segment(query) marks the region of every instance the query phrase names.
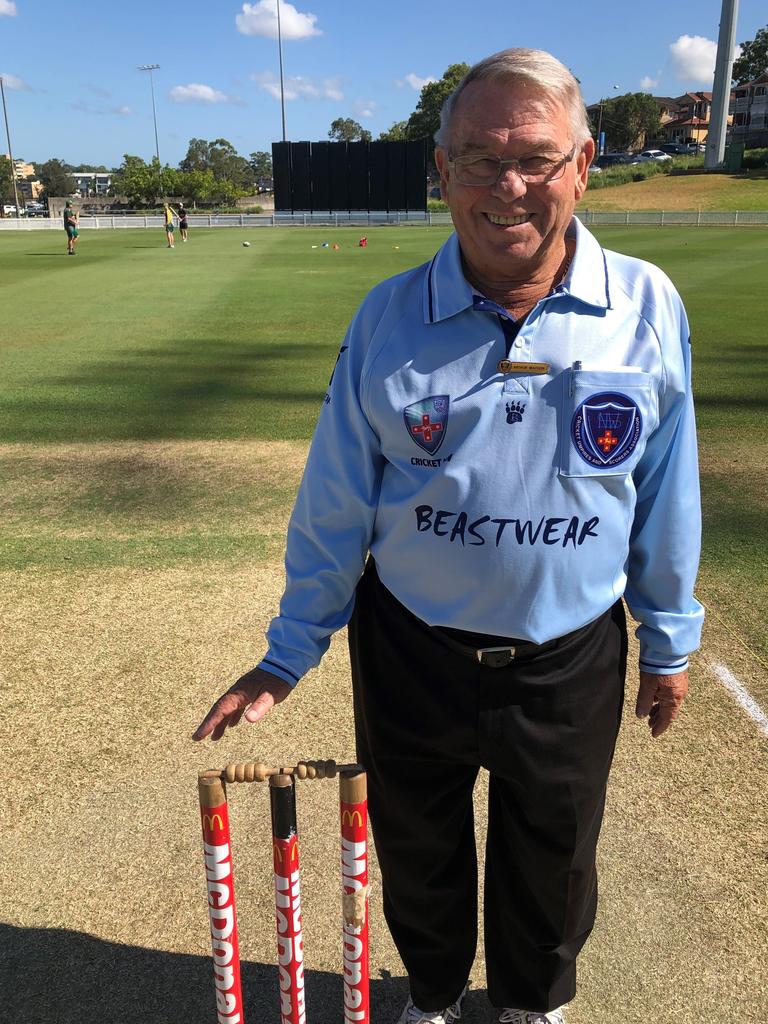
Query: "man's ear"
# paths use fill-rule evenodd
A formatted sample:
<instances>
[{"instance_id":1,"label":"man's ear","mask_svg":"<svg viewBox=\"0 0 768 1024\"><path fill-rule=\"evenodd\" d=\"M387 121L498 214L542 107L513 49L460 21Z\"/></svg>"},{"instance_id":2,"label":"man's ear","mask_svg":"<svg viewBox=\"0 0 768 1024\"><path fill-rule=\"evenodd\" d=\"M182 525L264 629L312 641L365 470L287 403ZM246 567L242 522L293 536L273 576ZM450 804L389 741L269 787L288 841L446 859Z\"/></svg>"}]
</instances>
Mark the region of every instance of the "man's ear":
<instances>
[{"instance_id":1,"label":"man's ear","mask_svg":"<svg viewBox=\"0 0 768 1024\"><path fill-rule=\"evenodd\" d=\"M434 157L436 166L440 175L440 185L443 201L448 202L449 177L448 158L446 151L441 146L436 146L434 153Z\"/></svg>"},{"instance_id":2,"label":"man's ear","mask_svg":"<svg viewBox=\"0 0 768 1024\"><path fill-rule=\"evenodd\" d=\"M592 163L595 152L595 145L594 140L590 138L582 145L580 152L576 155L576 170L575 197L577 201L581 199L587 187L588 181L588 170Z\"/></svg>"}]
</instances>

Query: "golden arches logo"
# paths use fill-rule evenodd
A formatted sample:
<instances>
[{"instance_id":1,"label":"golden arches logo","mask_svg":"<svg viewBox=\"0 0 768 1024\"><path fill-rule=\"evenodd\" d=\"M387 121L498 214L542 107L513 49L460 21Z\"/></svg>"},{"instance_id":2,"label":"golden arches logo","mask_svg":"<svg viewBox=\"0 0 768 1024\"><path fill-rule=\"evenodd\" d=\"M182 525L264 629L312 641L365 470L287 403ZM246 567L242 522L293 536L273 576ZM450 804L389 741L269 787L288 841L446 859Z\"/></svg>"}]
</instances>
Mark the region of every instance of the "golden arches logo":
<instances>
[{"instance_id":1,"label":"golden arches logo","mask_svg":"<svg viewBox=\"0 0 768 1024\"><path fill-rule=\"evenodd\" d=\"M355 824L359 827L362 827L362 815L360 811L343 810L341 816L341 821L342 825L347 825L351 826Z\"/></svg>"},{"instance_id":2,"label":"golden arches logo","mask_svg":"<svg viewBox=\"0 0 768 1024\"><path fill-rule=\"evenodd\" d=\"M283 860L283 855L285 848L275 841L273 844L273 853L279 863L282 864ZM290 862L296 861L297 857L297 847L296 843L292 843L289 849L290 851Z\"/></svg>"},{"instance_id":3,"label":"golden arches logo","mask_svg":"<svg viewBox=\"0 0 768 1024\"><path fill-rule=\"evenodd\" d=\"M224 827L222 816L217 813L212 815L206 814L203 815L203 828L212 831L215 827L222 831Z\"/></svg>"}]
</instances>

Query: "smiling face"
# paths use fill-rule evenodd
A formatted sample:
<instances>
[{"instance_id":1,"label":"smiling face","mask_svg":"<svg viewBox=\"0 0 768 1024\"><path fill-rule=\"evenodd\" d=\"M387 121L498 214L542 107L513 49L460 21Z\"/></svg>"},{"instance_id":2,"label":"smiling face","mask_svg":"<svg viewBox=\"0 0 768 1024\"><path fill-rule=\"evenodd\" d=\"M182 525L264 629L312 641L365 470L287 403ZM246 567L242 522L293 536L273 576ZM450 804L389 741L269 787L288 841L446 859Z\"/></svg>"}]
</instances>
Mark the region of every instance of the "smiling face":
<instances>
[{"instance_id":1,"label":"smiling face","mask_svg":"<svg viewBox=\"0 0 768 1024\"><path fill-rule=\"evenodd\" d=\"M586 189L588 168L595 150L591 140L576 149L574 159L566 164L563 176L550 183L526 184L508 167L494 186L466 186L457 181L446 150L438 147L435 154L444 198L449 205L469 276L478 281L531 282L555 272L563 257L563 239L577 201ZM478 80L469 84L458 99L451 123L450 155L491 154L502 159L514 159L545 152L570 153L574 145L568 113L560 103L547 100L543 94L520 83Z\"/></svg>"}]
</instances>

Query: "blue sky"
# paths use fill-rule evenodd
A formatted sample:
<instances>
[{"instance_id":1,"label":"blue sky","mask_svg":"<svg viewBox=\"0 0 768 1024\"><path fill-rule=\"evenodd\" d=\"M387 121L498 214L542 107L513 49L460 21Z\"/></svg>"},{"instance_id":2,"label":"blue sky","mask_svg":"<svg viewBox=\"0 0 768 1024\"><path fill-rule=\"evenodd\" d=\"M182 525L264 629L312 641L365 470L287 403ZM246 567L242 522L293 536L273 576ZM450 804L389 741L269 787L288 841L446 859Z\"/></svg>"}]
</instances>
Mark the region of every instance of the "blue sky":
<instances>
[{"instance_id":1,"label":"blue sky","mask_svg":"<svg viewBox=\"0 0 768 1024\"><path fill-rule=\"evenodd\" d=\"M141 64L161 64L154 77L161 160L175 165L183 158L190 137L229 139L242 154L266 149L281 136L275 0L195 2L191 0L134 0L129 4L104 3L77 7L57 0L0 0L0 73L4 76L14 156L42 160L55 155L71 163L119 164L125 152L151 159L154 143L149 76L135 69ZM281 0L288 139L324 139L335 117L352 117L376 135L414 110L423 81L440 77L450 64L477 60L508 45L549 49L576 73L588 104L613 93L642 90L674 97L689 89L711 89L721 0L646 0L642 3L598 0L589 5L557 0L524 4L501 0L447 0L430 4L411 0L359 3L336 0ZM765 0L741 0L736 39L751 39L768 20Z\"/></svg>"}]
</instances>

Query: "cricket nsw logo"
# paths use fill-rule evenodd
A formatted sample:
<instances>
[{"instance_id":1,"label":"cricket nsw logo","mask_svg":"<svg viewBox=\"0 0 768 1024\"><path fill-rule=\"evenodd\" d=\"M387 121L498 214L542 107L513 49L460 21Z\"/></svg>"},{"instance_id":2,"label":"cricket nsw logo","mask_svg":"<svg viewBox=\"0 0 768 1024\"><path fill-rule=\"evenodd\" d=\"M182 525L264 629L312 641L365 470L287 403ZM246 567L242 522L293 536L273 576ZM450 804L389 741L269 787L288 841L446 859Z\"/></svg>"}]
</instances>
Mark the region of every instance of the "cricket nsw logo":
<instances>
[{"instance_id":1,"label":"cricket nsw logo","mask_svg":"<svg viewBox=\"0 0 768 1024\"><path fill-rule=\"evenodd\" d=\"M449 411L449 396L445 395L427 397L404 408L405 425L409 435L416 444L431 455L437 452L443 442L447 427Z\"/></svg>"},{"instance_id":2,"label":"cricket nsw logo","mask_svg":"<svg viewBox=\"0 0 768 1024\"><path fill-rule=\"evenodd\" d=\"M636 403L622 393L601 392L588 397L576 410L571 425L572 440L581 458L592 466L603 468L611 468L624 462L635 450L642 431L642 418Z\"/></svg>"}]
</instances>

